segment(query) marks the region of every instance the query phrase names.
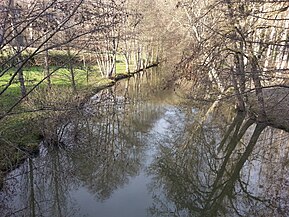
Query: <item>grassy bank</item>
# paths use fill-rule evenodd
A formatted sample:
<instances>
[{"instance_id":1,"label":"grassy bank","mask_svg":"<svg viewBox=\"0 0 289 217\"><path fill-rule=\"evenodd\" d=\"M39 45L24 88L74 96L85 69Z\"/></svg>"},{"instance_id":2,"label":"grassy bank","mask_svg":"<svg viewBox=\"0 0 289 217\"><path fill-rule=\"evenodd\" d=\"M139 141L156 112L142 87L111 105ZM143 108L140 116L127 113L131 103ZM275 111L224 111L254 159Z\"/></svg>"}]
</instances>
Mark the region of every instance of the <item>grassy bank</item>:
<instances>
[{"instance_id":1,"label":"grassy bank","mask_svg":"<svg viewBox=\"0 0 289 217\"><path fill-rule=\"evenodd\" d=\"M115 82L129 76L125 71L125 64L119 60L116 66L117 73L110 79L102 77L96 65L90 65L85 67L75 64L73 70L75 75L76 87L76 91L72 88L71 75L68 68L56 66L50 66L50 71L57 70L51 76L51 88L48 88L48 84L46 80L42 83L8 115L4 119L0 119L1 126L0 131L0 147L3 151L0 154L0 179L9 171L13 169L31 155L37 154L39 142L44 139L48 139L52 143L57 141L57 128L69 120L70 111L76 109L92 95L105 88L114 85ZM0 106L1 108L0 115L4 114L10 108L21 98L20 87L19 83L16 79L0 97ZM26 86L28 91L40 82L45 75L44 67L35 65L23 68L23 72ZM0 91L4 88L7 83L16 69L12 67L4 76L0 77Z\"/></svg>"},{"instance_id":2,"label":"grassy bank","mask_svg":"<svg viewBox=\"0 0 289 217\"><path fill-rule=\"evenodd\" d=\"M44 120L49 118L53 120L60 116L72 107L76 107L81 99L90 94L114 83L111 79L102 78L96 66L92 65L85 67L77 65L73 69L75 75L76 87L76 93L72 88L70 71L67 68L54 65L50 67L50 71L57 70L51 76L51 89L48 89L48 85L47 80L43 81L28 97L27 99L22 101L8 116L0 120L1 125L0 132L0 181L6 172L11 170L21 163L24 159L38 151L38 144L45 134L43 124ZM17 78L0 97L0 115L4 114L21 98L20 85ZM22 68L25 80L25 84L28 91L40 82L45 75L44 67L35 65ZM5 87L12 75L17 69L12 68L0 78L0 92ZM118 62L117 69L120 73L124 73L125 66L122 62Z\"/></svg>"}]
</instances>

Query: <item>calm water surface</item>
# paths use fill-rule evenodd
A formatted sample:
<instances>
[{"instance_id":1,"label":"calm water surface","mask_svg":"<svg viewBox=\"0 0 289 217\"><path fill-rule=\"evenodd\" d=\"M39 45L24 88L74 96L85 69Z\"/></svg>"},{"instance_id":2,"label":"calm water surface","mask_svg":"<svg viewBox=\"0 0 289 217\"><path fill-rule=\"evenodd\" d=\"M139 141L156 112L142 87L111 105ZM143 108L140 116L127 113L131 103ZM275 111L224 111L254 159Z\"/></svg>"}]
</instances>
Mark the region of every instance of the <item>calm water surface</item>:
<instances>
[{"instance_id":1,"label":"calm water surface","mask_svg":"<svg viewBox=\"0 0 289 217\"><path fill-rule=\"evenodd\" d=\"M245 128L247 118L240 114L236 116L227 104L208 114L209 104L180 104L180 100L172 90L163 90L161 76L155 76L156 70L140 78L136 77L126 81L121 81L114 87L97 94L79 111L67 114L60 125L47 121L46 127L57 132L60 145L51 144L49 137L40 144L40 155L27 161L7 176L0 197L0 216L84 216L117 217L178 216L184 217L200 216L289 216L289 178L288 174L289 160L288 133L268 127L262 131L255 142L250 142L258 132L254 123ZM239 138L242 133L242 129L246 130L244 136Z\"/></svg>"}]
</instances>

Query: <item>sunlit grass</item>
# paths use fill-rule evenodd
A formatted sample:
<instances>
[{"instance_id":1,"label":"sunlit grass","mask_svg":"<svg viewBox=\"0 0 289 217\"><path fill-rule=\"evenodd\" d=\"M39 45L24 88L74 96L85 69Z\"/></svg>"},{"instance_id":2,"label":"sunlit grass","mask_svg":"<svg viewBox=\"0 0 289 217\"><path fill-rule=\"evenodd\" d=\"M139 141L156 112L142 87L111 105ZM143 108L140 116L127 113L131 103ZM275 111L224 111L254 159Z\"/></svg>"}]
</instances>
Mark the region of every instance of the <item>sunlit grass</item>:
<instances>
[{"instance_id":1,"label":"sunlit grass","mask_svg":"<svg viewBox=\"0 0 289 217\"><path fill-rule=\"evenodd\" d=\"M53 64L49 68L49 73L54 72L50 77L52 89L48 91L48 84L47 79L40 83L47 74L43 66L36 65L34 66L28 66L23 68L23 73L27 92L37 85L39 86L28 96L29 100L25 100L14 109L12 113L18 113L7 117L1 120L0 137L0 148L4 150L0 156L0 171L8 166L2 163L7 163L3 159L9 157L13 163L24 157L18 148L29 149L37 148L40 133L37 122L41 118L41 114L45 117L47 111L40 109L51 106L53 112L59 108L65 108L75 103L75 106L82 98L78 94L91 94L103 88L113 85L115 81L101 76L98 66L92 64L84 66L78 63L73 66L77 93L72 90L72 77L68 67L64 67L62 63L68 60L67 54L62 51L49 51L49 55L54 57L54 61L60 58L59 66ZM0 116L4 115L21 97L20 86L17 75L13 80L11 84L4 93L0 95ZM0 77L0 92L9 84L12 75L16 72L16 68L12 68ZM120 55L117 56L116 75L127 75L126 66ZM6 53L2 53L2 58L7 58L12 54ZM38 113L35 111L44 112ZM40 59L43 57L36 57ZM1 53L0 58L1 61Z\"/></svg>"},{"instance_id":2,"label":"sunlit grass","mask_svg":"<svg viewBox=\"0 0 289 217\"><path fill-rule=\"evenodd\" d=\"M108 86L112 84L112 80L102 77L98 69L97 65L93 65L85 67L74 66L73 70L75 77L76 86L77 90L92 88L103 87ZM18 101L21 96L19 80L16 76L12 83L9 87L0 97L0 106L1 110L0 114L4 112ZM52 88L53 86L60 87L71 87L71 73L68 68L54 66L50 66L49 71L54 73L50 77ZM26 86L28 91L33 87L39 83L46 75L45 69L40 66L33 66L29 67L24 67L23 72ZM2 91L9 82L16 69L12 68L4 74L0 79L0 91ZM117 61L116 74L126 74L126 68L125 64L121 61ZM47 87L48 83L46 78L39 86L41 88Z\"/></svg>"},{"instance_id":3,"label":"sunlit grass","mask_svg":"<svg viewBox=\"0 0 289 217\"><path fill-rule=\"evenodd\" d=\"M100 73L97 65L83 65L75 64L73 67L74 78L76 86L77 91L102 88L111 85L115 82L110 79L103 78ZM34 65L36 66L28 66L23 68L24 79L27 90L28 91L36 85L39 85L38 89L44 89L48 87L48 79L42 81L47 74L43 66ZM49 72L53 74L50 77L51 84L52 88L72 88L72 78L71 73L68 67L53 65L49 67ZM21 98L20 85L17 75L13 80L11 84L8 88L4 93L0 95L0 115L4 113L12 106ZM10 68L4 75L0 77L0 91L2 91L10 81L11 77L15 72L17 68ZM116 70L116 75L127 75L125 63L121 55L117 55ZM65 51L51 50L49 52L49 56L54 58L54 60L60 58L60 63L67 59L67 54ZM2 52L2 57L6 57L12 54L6 52ZM21 105L16 108L21 110Z\"/></svg>"}]
</instances>

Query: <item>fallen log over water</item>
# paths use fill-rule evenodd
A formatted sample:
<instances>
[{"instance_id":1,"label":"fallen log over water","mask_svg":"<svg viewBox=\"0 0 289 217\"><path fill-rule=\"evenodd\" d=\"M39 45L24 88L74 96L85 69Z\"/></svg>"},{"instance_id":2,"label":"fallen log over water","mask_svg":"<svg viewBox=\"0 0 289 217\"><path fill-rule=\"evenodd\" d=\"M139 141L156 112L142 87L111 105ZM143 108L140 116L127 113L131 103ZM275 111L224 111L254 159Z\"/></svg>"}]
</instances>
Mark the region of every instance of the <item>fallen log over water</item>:
<instances>
[{"instance_id":1,"label":"fallen log over water","mask_svg":"<svg viewBox=\"0 0 289 217\"><path fill-rule=\"evenodd\" d=\"M79 102L80 107L86 103L91 97L99 92L104 89L114 86L117 81L118 81L132 77L136 74L140 73L146 70L151 68L156 67L161 63L157 62L156 63L152 63L152 64L147 66L144 68L139 69L130 73L118 74L115 76L110 78L108 82L104 84L93 89L90 89L87 94L85 94Z\"/></svg>"}]
</instances>

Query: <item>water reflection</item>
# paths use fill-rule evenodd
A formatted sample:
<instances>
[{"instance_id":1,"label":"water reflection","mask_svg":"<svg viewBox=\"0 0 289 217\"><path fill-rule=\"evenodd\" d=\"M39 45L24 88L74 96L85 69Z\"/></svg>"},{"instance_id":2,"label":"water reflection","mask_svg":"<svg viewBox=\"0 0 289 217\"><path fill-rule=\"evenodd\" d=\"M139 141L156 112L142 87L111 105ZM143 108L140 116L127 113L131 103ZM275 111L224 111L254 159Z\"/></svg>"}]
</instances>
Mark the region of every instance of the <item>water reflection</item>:
<instances>
[{"instance_id":1,"label":"water reflection","mask_svg":"<svg viewBox=\"0 0 289 217\"><path fill-rule=\"evenodd\" d=\"M289 177L287 173L289 165L289 156L288 133L257 123L246 114L233 112L226 103L215 106L213 110L206 103L182 106L176 104L170 91L163 92L161 86L162 80L152 72L141 78L136 77L129 80L120 82L117 86L97 94L78 111L63 114L60 122L45 121L42 128L47 136L42 143L39 157L30 159L7 176L3 190L0 194L0 216L97 216L113 217L178 216L182 217L197 216L207 217L220 216L289 216Z\"/></svg>"},{"instance_id":2,"label":"water reflection","mask_svg":"<svg viewBox=\"0 0 289 217\"><path fill-rule=\"evenodd\" d=\"M198 118L186 120L191 125L186 125L176 131L174 126L173 140L160 144L158 156L150 167L148 172L154 176L151 189L154 195L154 203L150 210L152 216L266 216L289 216L288 202L289 178L286 174L288 167L288 134L283 131L267 127L261 123L257 124L244 113L238 113L230 125L226 126L224 116L218 110L218 115L211 114L208 121L204 120L200 114L194 114ZM223 113L229 113L226 109Z\"/></svg>"},{"instance_id":3,"label":"water reflection","mask_svg":"<svg viewBox=\"0 0 289 217\"><path fill-rule=\"evenodd\" d=\"M71 178L68 173L63 173L69 165L65 164L61 155L61 152L49 148L43 158L39 159L29 159L16 170L9 174L6 180L4 188L4 193L1 193L1 199L3 199L6 207L1 207L1 212L3 216L75 216L75 210L68 207L69 200L68 196L68 192L72 187L69 179ZM7 196L10 197L6 204ZM10 194L6 194L8 190Z\"/></svg>"},{"instance_id":4,"label":"water reflection","mask_svg":"<svg viewBox=\"0 0 289 217\"><path fill-rule=\"evenodd\" d=\"M162 115L163 109L160 103L144 103L143 98L147 98L150 91L140 88L143 83L151 83L151 79L155 79L153 73L149 73L145 78L136 77L118 84L117 86L103 91L95 96L80 110L73 113L63 114L61 125L46 119L42 129L46 136L41 146L40 156L34 159L29 159L22 165L6 177L4 188L0 195L1 202L0 213L4 216L81 216L86 215L86 210L82 210L76 198L71 196L80 189L80 193L87 192L94 197L94 201L87 201L90 206L96 206L97 202L108 200L115 191L129 184L131 178L139 176L145 163L144 159L147 146L147 134L153 126L155 121ZM54 136L48 136L52 131Z\"/></svg>"},{"instance_id":5,"label":"water reflection","mask_svg":"<svg viewBox=\"0 0 289 217\"><path fill-rule=\"evenodd\" d=\"M96 116L86 115L82 116L82 119L77 119L73 121L67 136L68 140L73 138L73 141L67 141L63 140L64 143L71 142L69 150L69 154L71 157L71 162L76 171L75 175L89 190L93 194L99 199L102 200L108 199L114 190L128 183L129 177L137 175L142 165L143 159L143 154L146 143L146 139L143 135L148 129L158 114L158 110L153 111L152 108L141 108L148 112L139 113L138 107L128 102L129 98L124 98L116 97L111 89L102 93L101 97L106 97L107 100L101 99L101 103L97 108Z\"/></svg>"}]
</instances>

